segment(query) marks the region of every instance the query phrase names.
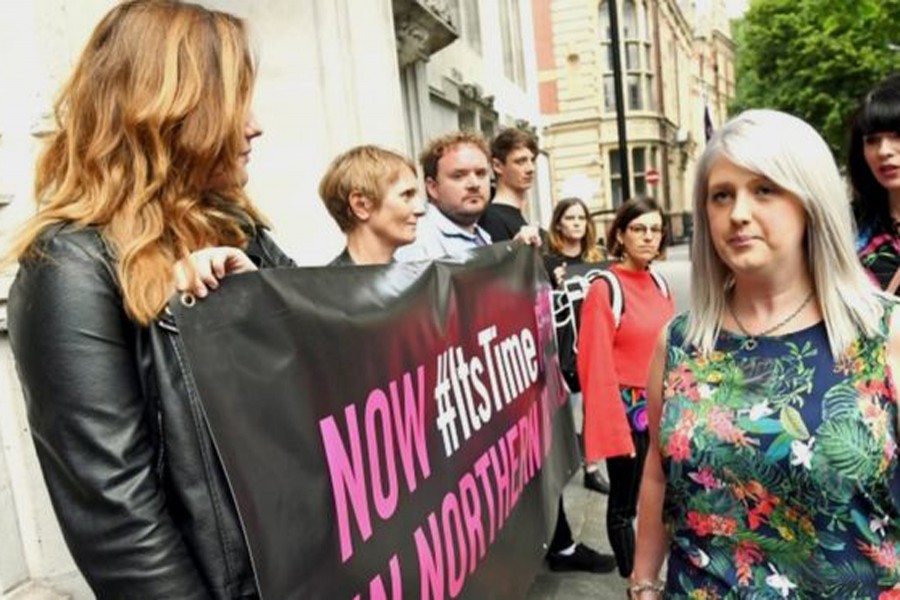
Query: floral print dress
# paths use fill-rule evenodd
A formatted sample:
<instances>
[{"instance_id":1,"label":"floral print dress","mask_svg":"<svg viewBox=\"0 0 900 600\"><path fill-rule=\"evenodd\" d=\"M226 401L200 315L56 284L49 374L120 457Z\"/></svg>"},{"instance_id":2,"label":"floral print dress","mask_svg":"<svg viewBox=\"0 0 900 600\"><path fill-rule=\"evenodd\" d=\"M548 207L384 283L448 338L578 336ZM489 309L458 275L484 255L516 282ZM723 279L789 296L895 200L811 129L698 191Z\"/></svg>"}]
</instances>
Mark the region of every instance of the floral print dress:
<instances>
[{"instance_id":1,"label":"floral print dress","mask_svg":"<svg viewBox=\"0 0 900 600\"><path fill-rule=\"evenodd\" d=\"M900 599L900 474L897 467L897 408L886 358L885 338L857 340L847 358L834 362L823 323L785 336L755 338L759 345L751 352L742 347L747 338L723 331L713 353L706 357L683 346L687 317L682 314L671 323L664 387L664 404L660 425L660 445L667 488L663 517L672 534L665 598L708 600L723 598L832 598L846 600L857 598Z\"/></svg>"},{"instance_id":2,"label":"floral print dress","mask_svg":"<svg viewBox=\"0 0 900 600\"><path fill-rule=\"evenodd\" d=\"M871 280L882 289L886 288L900 266L900 238L896 234L881 232L876 232L870 228L860 232L857 239L857 253L861 263L866 270Z\"/></svg>"},{"instance_id":3,"label":"floral print dress","mask_svg":"<svg viewBox=\"0 0 900 600\"><path fill-rule=\"evenodd\" d=\"M620 395L624 405L627 419L633 432L642 433L648 431L648 418L646 410L647 398L647 387L620 386Z\"/></svg>"}]
</instances>

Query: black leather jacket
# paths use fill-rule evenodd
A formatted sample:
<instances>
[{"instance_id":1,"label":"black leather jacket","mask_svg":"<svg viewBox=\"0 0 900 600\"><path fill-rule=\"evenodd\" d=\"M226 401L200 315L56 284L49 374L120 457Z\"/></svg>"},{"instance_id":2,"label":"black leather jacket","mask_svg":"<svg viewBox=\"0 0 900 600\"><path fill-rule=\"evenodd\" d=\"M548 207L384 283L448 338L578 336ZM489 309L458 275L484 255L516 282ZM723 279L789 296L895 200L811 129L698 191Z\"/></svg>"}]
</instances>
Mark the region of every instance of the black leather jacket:
<instances>
[{"instance_id":1,"label":"black leather jacket","mask_svg":"<svg viewBox=\"0 0 900 600\"><path fill-rule=\"evenodd\" d=\"M252 598L258 596L248 550L228 486L211 439L192 379L185 373L183 346L172 321L164 317L147 328L134 323L125 313L112 257L97 230L56 226L42 236L43 258L23 261L10 293L8 311L10 340L24 392L34 442L57 517L74 560L99 598ZM246 252L261 268L294 265L261 229L253 238Z\"/></svg>"}]
</instances>

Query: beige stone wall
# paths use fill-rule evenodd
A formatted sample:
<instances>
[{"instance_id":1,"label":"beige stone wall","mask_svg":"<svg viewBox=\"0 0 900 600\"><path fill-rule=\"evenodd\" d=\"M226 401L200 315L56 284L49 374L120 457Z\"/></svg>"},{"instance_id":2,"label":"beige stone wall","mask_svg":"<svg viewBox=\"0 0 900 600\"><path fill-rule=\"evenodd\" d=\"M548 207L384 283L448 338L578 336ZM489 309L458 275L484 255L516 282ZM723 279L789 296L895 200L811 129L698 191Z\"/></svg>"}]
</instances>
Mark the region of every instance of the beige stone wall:
<instances>
[{"instance_id":1,"label":"beige stone wall","mask_svg":"<svg viewBox=\"0 0 900 600\"><path fill-rule=\"evenodd\" d=\"M734 90L733 47L728 36L723 1L707 2L703 11L695 12L692 3L669 0L638 0L647 12L651 31L652 103L643 110L627 112L627 133L630 147L641 146L653 151L657 161L654 167L663 175L660 184L647 190L668 203L671 212L690 210L693 170L704 143L703 98L707 90L716 90L712 109L723 114ZM581 0L554 0L550 5L553 40L553 65L544 67L538 74L541 81L555 86L556 111L544 115L545 136L551 149L552 185L555 200L574 193L587 201L592 209L609 211L612 207L609 152L617 149L618 137L614 111L605 111L603 80L606 57L603 51L600 16L596 2ZM716 75L707 63L706 73L700 71L700 57L705 54L715 55L719 68ZM705 31L705 36L697 42L697 34Z\"/></svg>"},{"instance_id":2,"label":"beige stone wall","mask_svg":"<svg viewBox=\"0 0 900 600\"><path fill-rule=\"evenodd\" d=\"M572 196L580 197L592 208L599 208L605 195L603 183L605 170L598 151L600 144L600 134L597 121L576 123L551 129L546 134L547 142L546 146L551 158L551 170L553 177L553 192L556 199Z\"/></svg>"},{"instance_id":3,"label":"beige stone wall","mask_svg":"<svg viewBox=\"0 0 900 600\"><path fill-rule=\"evenodd\" d=\"M76 8L67 0L34 0L30 2L0 2L0 84L4 92L0 97L0 247L6 248L11 232L35 210L31 195L34 161L39 145L38 136L52 125L50 117L55 92L65 77L92 27L110 4L107 0L82 0ZM30 437L13 360L5 336L5 301L13 272L7 267L0 276L0 354L0 520L0 595L27 584L31 597L52 597L51 589L63 590L76 599L92 597L77 573L61 537L39 470Z\"/></svg>"},{"instance_id":4,"label":"beige stone wall","mask_svg":"<svg viewBox=\"0 0 900 600\"><path fill-rule=\"evenodd\" d=\"M600 207L605 194L603 183L605 170L599 151L601 140L601 80L599 74L600 49L596 41L596 32L599 26L595 2L556 0L550 3L553 39L553 68L543 70L540 74L541 79L554 81L557 89L558 113L544 116L546 147L550 157L553 195L556 200L569 196L581 197L591 208Z\"/></svg>"}]
</instances>

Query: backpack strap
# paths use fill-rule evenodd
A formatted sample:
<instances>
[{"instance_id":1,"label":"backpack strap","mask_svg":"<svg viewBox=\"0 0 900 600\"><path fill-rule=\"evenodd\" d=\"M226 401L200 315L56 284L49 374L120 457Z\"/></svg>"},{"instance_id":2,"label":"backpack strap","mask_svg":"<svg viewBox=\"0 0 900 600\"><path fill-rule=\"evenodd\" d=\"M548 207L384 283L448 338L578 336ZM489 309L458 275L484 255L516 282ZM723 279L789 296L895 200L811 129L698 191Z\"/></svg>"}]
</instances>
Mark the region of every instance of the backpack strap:
<instances>
[{"instance_id":1,"label":"backpack strap","mask_svg":"<svg viewBox=\"0 0 900 600\"><path fill-rule=\"evenodd\" d=\"M660 274L650 269L649 272L654 282L658 288L663 297L668 298L670 297L670 291L667 283L664 277Z\"/></svg>"},{"instance_id":2,"label":"backpack strap","mask_svg":"<svg viewBox=\"0 0 900 600\"><path fill-rule=\"evenodd\" d=\"M607 284L609 293L610 305L613 315L615 327L619 328L624 310L624 296L620 281L612 270L597 270L595 279L601 279Z\"/></svg>"}]
</instances>

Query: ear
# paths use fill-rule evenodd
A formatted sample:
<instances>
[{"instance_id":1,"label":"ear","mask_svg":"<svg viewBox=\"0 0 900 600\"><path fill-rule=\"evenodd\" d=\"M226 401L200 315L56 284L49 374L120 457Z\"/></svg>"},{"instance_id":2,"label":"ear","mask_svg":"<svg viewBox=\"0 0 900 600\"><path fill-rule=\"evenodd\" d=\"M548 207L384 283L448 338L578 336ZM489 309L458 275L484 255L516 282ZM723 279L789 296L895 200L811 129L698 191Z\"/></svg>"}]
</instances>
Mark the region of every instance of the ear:
<instances>
[{"instance_id":1,"label":"ear","mask_svg":"<svg viewBox=\"0 0 900 600\"><path fill-rule=\"evenodd\" d=\"M610 255L615 258L621 258L624 254L624 247L620 240L617 239L614 244L612 249L610 251Z\"/></svg>"},{"instance_id":2,"label":"ear","mask_svg":"<svg viewBox=\"0 0 900 600\"><path fill-rule=\"evenodd\" d=\"M373 211L373 204L371 200L360 192L358 191L354 191L350 193L348 201L351 212L356 217L358 221L363 222L367 221L371 218Z\"/></svg>"},{"instance_id":3,"label":"ear","mask_svg":"<svg viewBox=\"0 0 900 600\"><path fill-rule=\"evenodd\" d=\"M438 197L437 191L438 185L435 179L431 177L425 177L425 185L428 202L429 201Z\"/></svg>"},{"instance_id":4,"label":"ear","mask_svg":"<svg viewBox=\"0 0 900 600\"><path fill-rule=\"evenodd\" d=\"M498 176L502 175L504 164L500 160L496 158L492 158L491 161L493 172Z\"/></svg>"}]
</instances>

